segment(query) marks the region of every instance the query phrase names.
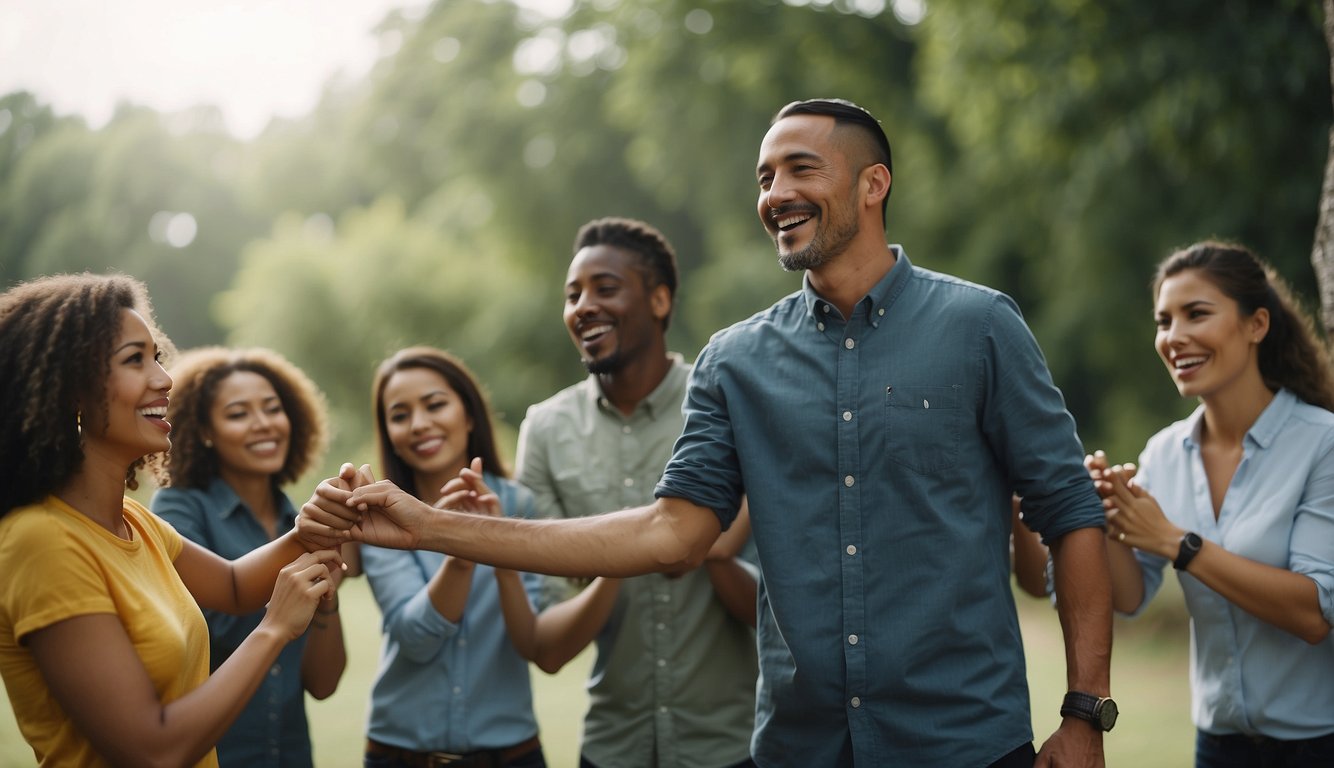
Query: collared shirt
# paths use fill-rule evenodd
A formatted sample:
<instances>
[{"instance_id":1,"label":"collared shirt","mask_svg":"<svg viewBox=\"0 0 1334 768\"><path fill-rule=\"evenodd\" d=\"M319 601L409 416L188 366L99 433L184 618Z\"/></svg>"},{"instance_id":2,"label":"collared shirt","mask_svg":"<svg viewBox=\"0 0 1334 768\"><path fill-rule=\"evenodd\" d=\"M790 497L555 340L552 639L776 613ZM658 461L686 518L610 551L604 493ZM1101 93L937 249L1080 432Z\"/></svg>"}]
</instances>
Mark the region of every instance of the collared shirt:
<instances>
[{"instance_id":1,"label":"collared shirt","mask_svg":"<svg viewBox=\"0 0 1334 768\"><path fill-rule=\"evenodd\" d=\"M244 710L219 741L217 749L221 766L283 768L312 765L301 664L306 638L304 634L284 647ZM231 561L270 542L268 534L231 487L222 478L215 478L206 489L162 488L154 494L150 504L152 511L173 525L182 536ZM210 637L210 671L222 665L259 624L265 613L264 609L240 616L205 609ZM276 491L277 510L276 533L280 535L294 527L296 512L286 495Z\"/></svg>"},{"instance_id":2,"label":"collared shirt","mask_svg":"<svg viewBox=\"0 0 1334 768\"><path fill-rule=\"evenodd\" d=\"M383 616L384 634L380 665L372 690L367 736L378 742L414 751L466 752L512 746L535 735L538 730L532 704L528 662L517 653L506 630L494 568L475 564L462 621L455 623L441 615L431 601L426 587L445 561L445 555L428 551L403 551L362 545L363 567ZM505 516L532 517L531 494L514 482L486 473L483 480L496 492ZM540 591L541 580L533 574L521 574L532 603Z\"/></svg>"},{"instance_id":3,"label":"collared shirt","mask_svg":"<svg viewBox=\"0 0 1334 768\"><path fill-rule=\"evenodd\" d=\"M1334 413L1302 402L1287 390L1280 390L1243 438L1243 454L1215 521L1209 486L1200 451L1204 406L1151 438L1140 458L1137 482L1153 494L1169 520L1234 554L1310 577L1316 584L1320 607L1327 622L1334 624ZM1186 572L1178 572L1192 627L1191 679L1193 723L1206 733L1262 735L1279 739L1305 739L1334 733L1334 635L1313 645L1242 610ZM1160 588L1167 559L1137 551L1145 583L1144 607Z\"/></svg>"},{"instance_id":4,"label":"collared shirt","mask_svg":"<svg viewBox=\"0 0 1334 768\"><path fill-rule=\"evenodd\" d=\"M601 768L717 768L746 760L753 728L756 663L754 631L729 615L715 595L706 569L700 568L674 579L657 574L622 580L613 616L597 638L598 654L589 683L591 705L585 723L582 753ZM648 503L682 425L681 407L690 367L676 355L665 379L627 417L604 399L595 375L530 408L520 430L517 476L535 494L539 514L549 517L581 517Z\"/></svg>"},{"instance_id":5,"label":"collared shirt","mask_svg":"<svg viewBox=\"0 0 1334 768\"><path fill-rule=\"evenodd\" d=\"M656 493L714 509L725 526L732 520L742 493L747 495L763 581L759 637L761 677L753 755L759 765L985 766L1032 738L1023 649L1009 581L1010 491L1023 496L1026 521L1048 540L1078 528L1104 525L1102 508L1082 463L1082 447L1036 343L1011 299L995 291L913 266L897 245L895 265L845 318L809 284L771 308L715 335L697 360L686 401L686 426Z\"/></svg>"}]
</instances>

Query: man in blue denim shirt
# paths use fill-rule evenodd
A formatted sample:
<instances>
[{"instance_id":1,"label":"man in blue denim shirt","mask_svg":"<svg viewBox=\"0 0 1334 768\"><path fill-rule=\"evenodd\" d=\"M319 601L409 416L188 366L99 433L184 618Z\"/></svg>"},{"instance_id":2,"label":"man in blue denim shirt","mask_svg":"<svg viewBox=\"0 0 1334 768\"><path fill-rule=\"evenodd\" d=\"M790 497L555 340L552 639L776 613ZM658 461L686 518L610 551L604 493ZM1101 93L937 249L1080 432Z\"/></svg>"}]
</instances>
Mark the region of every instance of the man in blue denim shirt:
<instances>
[{"instance_id":1,"label":"man in blue denim shirt","mask_svg":"<svg viewBox=\"0 0 1334 768\"><path fill-rule=\"evenodd\" d=\"M747 494L762 576L758 636L761 674L752 757L760 766L1103 766L1102 731L1109 723L1110 597L1101 505L1081 461L1082 447L1037 346L1011 299L994 291L912 266L902 249L884 243L885 208L891 181L889 146L875 118L846 101L792 103L778 114L760 149L758 211L786 270L806 270L803 290L715 336L697 360L687 394L684 429L650 506L605 516L529 526L432 510L383 483L349 492L325 483L321 503L304 509L300 528L315 541L363 514L359 536L436 549L511 567L559 573L627 574L698 561ZM1051 546L1068 663L1068 715L1034 762L1022 646L1009 583L1010 492L1023 496L1025 519Z\"/></svg>"}]
</instances>

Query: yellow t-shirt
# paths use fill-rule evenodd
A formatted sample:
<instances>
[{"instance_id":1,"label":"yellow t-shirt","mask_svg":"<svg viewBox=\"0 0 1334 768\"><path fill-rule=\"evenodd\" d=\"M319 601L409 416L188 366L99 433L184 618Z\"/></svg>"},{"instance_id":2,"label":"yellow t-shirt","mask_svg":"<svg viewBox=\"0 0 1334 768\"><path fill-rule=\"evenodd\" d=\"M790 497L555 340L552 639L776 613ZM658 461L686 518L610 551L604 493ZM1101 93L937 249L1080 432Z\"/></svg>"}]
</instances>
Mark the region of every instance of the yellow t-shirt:
<instances>
[{"instance_id":1,"label":"yellow t-shirt","mask_svg":"<svg viewBox=\"0 0 1334 768\"><path fill-rule=\"evenodd\" d=\"M173 561L183 549L182 539L174 529L132 499L124 499L123 511L132 539L124 541L52 495L40 503L15 509L0 518L0 672L21 732L43 766L97 766L106 764L54 700L24 639L27 634L72 617L109 612L118 616L163 703L171 702L202 684L208 676L208 631L203 615L174 568ZM211 751L199 765L217 766L216 752Z\"/></svg>"}]
</instances>

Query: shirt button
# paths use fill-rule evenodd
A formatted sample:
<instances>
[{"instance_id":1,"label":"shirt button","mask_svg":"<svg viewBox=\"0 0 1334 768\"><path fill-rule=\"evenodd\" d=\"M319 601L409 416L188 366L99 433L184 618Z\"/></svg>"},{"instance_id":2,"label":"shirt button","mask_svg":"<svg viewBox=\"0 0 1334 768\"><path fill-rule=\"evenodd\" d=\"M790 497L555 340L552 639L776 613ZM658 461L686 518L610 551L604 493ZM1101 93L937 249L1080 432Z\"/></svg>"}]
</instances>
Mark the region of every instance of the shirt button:
<instances>
[{"instance_id":1,"label":"shirt button","mask_svg":"<svg viewBox=\"0 0 1334 768\"><path fill-rule=\"evenodd\" d=\"M852 411L843 411L842 417L845 422L851 421L853 417Z\"/></svg>"},{"instance_id":2,"label":"shirt button","mask_svg":"<svg viewBox=\"0 0 1334 768\"><path fill-rule=\"evenodd\" d=\"M850 634L848 638L849 645L857 645L859 641L858 635L854 634Z\"/></svg>"},{"instance_id":3,"label":"shirt button","mask_svg":"<svg viewBox=\"0 0 1334 768\"><path fill-rule=\"evenodd\" d=\"M855 696L851 698L850 703L853 708L859 708L861 703L860 697Z\"/></svg>"},{"instance_id":4,"label":"shirt button","mask_svg":"<svg viewBox=\"0 0 1334 768\"><path fill-rule=\"evenodd\" d=\"M821 331L825 331L825 326L823 322L818 322L817 325L817 330Z\"/></svg>"},{"instance_id":5,"label":"shirt button","mask_svg":"<svg viewBox=\"0 0 1334 768\"><path fill-rule=\"evenodd\" d=\"M626 434L630 434L632 431L632 427L628 425L624 425L622 428L623 433Z\"/></svg>"},{"instance_id":6,"label":"shirt button","mask_svg":"<svg viewBox=\"0 0 1334 768\"><path fill-rule=\"evenodd\" d=\"M929 409L930 407L929 401L928 401L924 399L923 402L923 408L925 409Z\"/></svg>"},{"instance_id":7,"label":"shirt button","mask_svg":"<svg viewBox=\"0 0 1334 768\"><path fill-rule=\"evenodd\" d=\"M844 483L846 487L851 487L854 485L855 481L852 475L849 475L844 478Z\"/></svg>"},{"instance_id":8,"label":"shirt button","mask_svg":"<svg viewBox=\"0 0 1334 768\"><path fill-rule=\"evenodd\" d=\"M668 712L668 707L664 705L659 707L659 712L664 714Z\"/></svg>"},{"instance_id":9,"label":"shirt button","mask_svg":"<svg viewBox=\"0 0 1334 768\"><path fill-rule=\"evenodd\" d=\"M628 477L623 480L624 487L631 487L635 484L633 478L628 478Z\"/></svg>"},{"instance_id":10,"label":"shirt button","mask_svg":"<svg viewBox=\"0 0 1334 768\"><path fill-rule=\"evenodd\" d=\"M885 312L885 310L883 307L878 309L877 314L880 316L884 316Z\"/></svg>"},{"instance_id":11,"label":"shirt button","mask_svg":"<svg viewBox=\"0 0 1334 768\"><path fill-rule=\"evenodd\" d=\"M462 694L463 690L461 686L454 686L453 691L454 694L458 695Z\"/></svg>"},{"instance_id":12,"label":"shirt button","mask_svg":"<svg viewBox=\"0 0 1334 768\"><path fill-rule=\"evenodd\" d=\"M846 338L844 342L845 348L850 350L854 348L855 344L854 340L850 338Z\"/></svg>"},{"instance_id":13,"label":"shirt button","mask_svg":"<svg viewBox=\"0 0 1334 768\"><path fill-rule=\"evenodd\" d=\"M664 667L668 664L667 663L666 659L659 659L657 662L658 667L661 668L666 668Z\"/></svg>"},{"instance_id":14,"label":"shirt button","mask_svg":"<svg viewBox=\"0 0 1334 768\"><path fill-rule=\"evenodd\" d=\"M457 645L461 647L466 646L467 643L466 638L460 638L458 639Z\"/></svg>"},{"instance_id":15,"label":"shirt button","mask_svg":"<svg viewBox=\"0 0 1334 768\"><path fill-rule=\"evenodd\" d=\"M281 673L281 665L276 664L271 668L270 673L271 677L278 677Z\"/></svg>"},{"instance_id":16,"label":"shirt button","mask_svg":"<svg viewBox=\"0 0 1334 768\"><path fill-rule=\"evenodd\" d=\"M659 622L656 626L657 630L660 631L665 631L666 627L665 623Z\"/></svg>"},{"instance_id":17,"label":"shirt button","mask_svg":"<svg viewBox=\"0 0 1334 768\"><path fill-rule=\"evenodd\" d=\"M857 547L854 545L847 545L846 551L848 555L855 555L857 552Z\"/></svg>"},{"instance_id":18,"label":"shirt button","mask_svg":"<svg viewBox=\"0 0 1334 768\"><path fill-rule=\"evenodd\" d=\"M830 305L826 304L822 304L824 305L821 305L821 310L825 313L829 313L830 311Z\"/></svg>"}]
</instances>

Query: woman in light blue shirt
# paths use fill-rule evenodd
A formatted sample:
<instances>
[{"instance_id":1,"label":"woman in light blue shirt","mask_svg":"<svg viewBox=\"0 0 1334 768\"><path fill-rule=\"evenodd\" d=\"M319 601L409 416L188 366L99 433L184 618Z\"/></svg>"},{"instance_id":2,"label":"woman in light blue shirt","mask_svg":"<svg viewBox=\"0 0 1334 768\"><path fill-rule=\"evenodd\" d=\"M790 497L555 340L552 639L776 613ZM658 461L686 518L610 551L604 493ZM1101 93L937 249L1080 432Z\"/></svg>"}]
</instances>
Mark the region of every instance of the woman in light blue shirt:
<instances>
[{"instance_id":1,"label":"woman in light blue shirt","mask_svg":"<svg viewBox=\"0 0 1334 768\"><path fill-rule=\"evenodd\" d=\"M372 689L365 768L412 768L457 759L469 765L543 768L545 763L532 706L528 660L534 655L534 604L542 582L535 576L483 565L429 551L402 551L363 545L362 564L383 615L384 640L379 671ZM476 382L461 361L438 349L412 346L382 362L374 378L373 395L380 466L388 479L420 498L436 502L441 488L472 460L480 459L487 470L484 481L494 491L504 515L532 517L533 499L527 490L503 476L489 410Z\"/></svg>"},{"instance_id":2,"label":"woman in light blue shirt","mask_svg":"<svg viewBox=\"0 0 1334 768\"><path fill-rule=\"evenodd\" d=\"M1115 606L1124 613L1138 613L1154 595L1169 562L1177 571L1192 622L1191 684L1197 768L1334 766L1334 427L1334 393L1329 354L1279 278L1245 247L1206 241L1174 253L1160 265L1154 284L1157 349L1182 396L1199 398L1200 406L1191 416L1164 429L1149 440L1138 465L1108 467L1100 452L1087 460L1107 507Z\"/></svg>"}]
</instances>

